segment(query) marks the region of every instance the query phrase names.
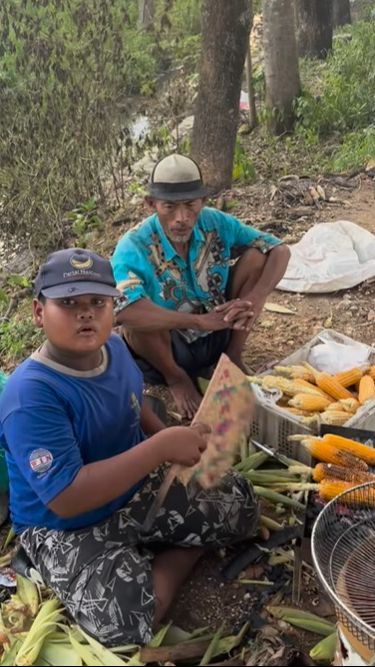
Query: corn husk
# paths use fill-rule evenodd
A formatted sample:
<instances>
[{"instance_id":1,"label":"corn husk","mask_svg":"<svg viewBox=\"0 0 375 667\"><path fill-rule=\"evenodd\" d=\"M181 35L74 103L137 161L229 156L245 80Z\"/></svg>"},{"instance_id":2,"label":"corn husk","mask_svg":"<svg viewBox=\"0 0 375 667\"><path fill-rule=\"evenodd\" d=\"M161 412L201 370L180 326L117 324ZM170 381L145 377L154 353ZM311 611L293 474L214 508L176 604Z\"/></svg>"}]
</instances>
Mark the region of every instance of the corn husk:
<instances>
[{"instance_id":1,"label":"corn husk","mask_svg":"<svg viewBox=\"0 0 375 667\"><path fill-rule=\"evenodd\" d=\"M338 632L334 631L319 642L310 650L309 654L312 660L319 662L323 662L327 664L331 664L334 658L337 644L337 633Z\"/></svg>"},{"instance_id":2,"label":"corn husk","mask_svg":"<svg viewBox=\"0 0 375 667\"><path fill-rule=\"evenodd\" d=\"M289 607L279 606L271 606L266 608L270 614L276 618L280 619L296 627L312 632L326 636L328 636L335 631L335 625L328 621L319 617L316 615L302 610Z\"/></svg>"},{"instance_id":3,"label":"corn husk","mask_svg":"<svg viewBox=\"0 0 375 667\"><path fill-rule=\"evenodd\" d=\"M49 633L55 630L57 624L62 618L60 603L58 599L51 599L43 603L20 649L17 654L15 661L16 666L32 665L36 660Z\"/></svg>"}]
</instances>

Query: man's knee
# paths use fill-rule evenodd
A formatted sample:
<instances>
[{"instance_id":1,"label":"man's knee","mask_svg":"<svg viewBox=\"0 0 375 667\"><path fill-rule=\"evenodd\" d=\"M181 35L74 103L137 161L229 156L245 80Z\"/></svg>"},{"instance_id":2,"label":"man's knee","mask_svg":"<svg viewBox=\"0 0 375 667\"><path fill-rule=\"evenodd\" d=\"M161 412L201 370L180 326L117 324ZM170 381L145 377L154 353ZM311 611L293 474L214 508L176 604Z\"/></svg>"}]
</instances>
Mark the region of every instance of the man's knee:
<instances>
[{"instance_id":1,"label":"man's knee","mask_svg":"<svg viewBox=\"0 0 375 667\"><path fill-rule=\"evenodd\" d=\"M267 260L267 255L255 248L247 248L241 255L236 263L235 267L245 267L250 272L260 272L262 271Z\"/></svg>"},{"instance_id":2,"label":"man's knee","mask_svg":"<svg viewBox=\"0 0 375 667\"><path fill-rule=\"evenodd\" d=\"M231 298L236 298L246 283L250 288L257 283L262 273L268 257L258 250L253 248L247 248L241 255L232 268L230 273L229 290L228 296Z\"/></svg>"}]
</instances>

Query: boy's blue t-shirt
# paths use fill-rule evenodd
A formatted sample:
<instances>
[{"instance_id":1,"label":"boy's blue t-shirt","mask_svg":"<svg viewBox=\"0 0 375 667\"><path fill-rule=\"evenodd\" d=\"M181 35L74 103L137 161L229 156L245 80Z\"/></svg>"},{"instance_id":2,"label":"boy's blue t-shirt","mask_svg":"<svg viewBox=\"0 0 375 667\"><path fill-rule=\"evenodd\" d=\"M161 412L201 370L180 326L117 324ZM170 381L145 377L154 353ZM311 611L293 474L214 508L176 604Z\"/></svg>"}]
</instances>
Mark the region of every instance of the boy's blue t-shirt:
<instances>
[{"instance_id":1,"label":"boy's blue t-shirt","mask_svg":"<svg viewBox=\"0 0 375 667\"><path fill-rule=\"evenodd\" d=\"M92 371L76 371L44 359L37 353L21 364L9 378L0 400L0 445L5 448L10 481L10 508L13 526L18 533L29 527L45 527L50 529L75 530L103 521L128 501L139 487L140 483L113 501L99 508L72 518L60 518L46 506L71 484L82 467L86 464L106 459L130 449L144 439L140 423L140 407L142 399L143 379L126 346L119 336L112 335L103 349L103 363Z\"/></svg>"}]
</instances>

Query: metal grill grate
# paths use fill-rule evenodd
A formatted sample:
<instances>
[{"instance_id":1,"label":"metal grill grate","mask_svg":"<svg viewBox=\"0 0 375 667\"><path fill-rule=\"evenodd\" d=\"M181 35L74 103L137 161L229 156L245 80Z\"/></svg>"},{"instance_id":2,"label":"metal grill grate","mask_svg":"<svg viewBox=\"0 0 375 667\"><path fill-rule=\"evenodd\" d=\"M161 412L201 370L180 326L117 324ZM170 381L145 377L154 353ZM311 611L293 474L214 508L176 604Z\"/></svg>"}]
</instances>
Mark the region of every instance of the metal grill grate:
<instances>
[{"instance_id":1,"label":"metal grill grate","mask_svg":"<svg viewBox=\"0 0 375 667\"><path fill-rule=\"evenodd\" d=\"M337 617L360 642L372 650L375 649L375 482L371 482L346 491L326 505L318 517L312 532L312 552L314 563L321 581L335 604Z\"/></svg>"}]
</instances>

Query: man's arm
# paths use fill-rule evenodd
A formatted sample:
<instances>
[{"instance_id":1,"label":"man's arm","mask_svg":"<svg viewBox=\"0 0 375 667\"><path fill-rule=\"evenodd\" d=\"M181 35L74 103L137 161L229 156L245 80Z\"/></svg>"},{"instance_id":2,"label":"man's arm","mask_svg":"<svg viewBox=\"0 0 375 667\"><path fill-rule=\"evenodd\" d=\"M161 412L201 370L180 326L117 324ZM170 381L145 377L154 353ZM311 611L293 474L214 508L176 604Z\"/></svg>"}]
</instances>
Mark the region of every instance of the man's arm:
<instances>
[{"instance_id":1,"label":"man's arm","mask_svg":"<svg viewBox=\"0 0 375 667\"><path fill-rule=\"evenodd\" d=\"M236 300L231 301L216 307L217 311L224 315L224 319L228 321L232 329L242 330L250 331L262 310L268 296L277 285L283 276L287 267L290 255L290 251L288 247L284 245L278 245L268 252L264 266L260 276L258 280L251 290L240 294L240 299L251 304L251 308L249 308L247 313L237 309L236 304Z\"/></svg>"},{"instance_id":2,"label":"man's arm","mask_svg":"<svg viewBox=\"0 0 375 667\"><path fill-rule=\"evenodd\" d=\"M201 331L216 331L228 328L232 326L225 321L223 315L214 310L205 314L201 314L185 313L171 310L156 305L150 300L146 298L142 298L135 302L128 305L118 312L116 318L117 323L135 331L148 332L178 329L191 329Z\"/></svg>"},{"instance_id":3,"label":"man's arm","mask_svg":"<svg viewBox=\"0 0 375 667\"><path fill-rule=\"evenodd\" d=\"M254 303L254 297L256 301L260 300L264 302L267 297L277 285L284 275L290 258L290 251L287 245L278 245L269 251L262 273L257 283L248 295L243 295L243 298L247 298Z\"/></svg>"}]
</instances>

